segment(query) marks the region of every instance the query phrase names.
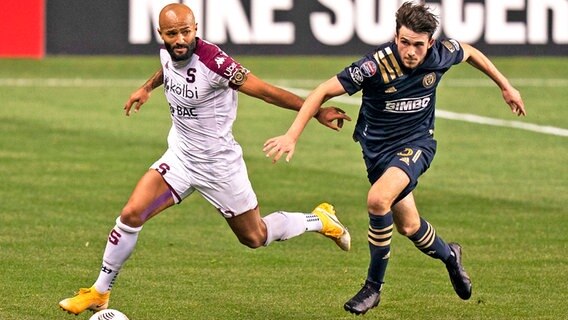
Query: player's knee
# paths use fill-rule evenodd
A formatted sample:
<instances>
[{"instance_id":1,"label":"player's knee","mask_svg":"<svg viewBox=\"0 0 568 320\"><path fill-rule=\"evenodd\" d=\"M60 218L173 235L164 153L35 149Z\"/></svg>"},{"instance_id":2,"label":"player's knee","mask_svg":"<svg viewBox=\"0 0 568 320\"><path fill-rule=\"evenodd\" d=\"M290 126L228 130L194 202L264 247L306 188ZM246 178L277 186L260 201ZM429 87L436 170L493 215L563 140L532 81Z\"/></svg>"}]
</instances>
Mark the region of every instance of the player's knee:
<instances>
[{"instance_id":1,"label":"player's knee","mask_svg":"<svg viewBox=\"0 0 568 320\"><path fill-rule=\"evenodd\" d=\"M258 233L248 233L250 234L245 234L237 235L237 239L238 238L240 243L250 248L255 249L264 246L264 245L266 241L266 236L262 234Z\"/></svg>"},{"instance_id":2,"label":"player's knee","mask_svg":"<svg viewBox=\"0 0 568 320\"><path fill-rule=\"evenodd\" d=\"M396 226L398 233L404 236L409 237L415 234L418 230L420 226L419 224L410 223L406 223L400 224L400 223L396 225Z\"/></svg>"},{"instance_id":3,"label":"player's knee","mask_svg":"<svg viewBox=\"0 0 568 320\"><path fill-rule=\"evenodd\" d=\"M389 212L391 209L392 200L390 198L386 197L381 194L375 194L369 193L367 201L367 205L369 212L373 213L374 214L383 214Z\"/></svg>"},{"instance_id":4,"label":"player's knee","mask_svg":"<svg viewBox=\"0 0 568 320\"><path fill-rule=\"evenodd\" d=\"M138 210L134 207L127 204L123 209L121 213L120 218L121 222L129 226L134 227L138 227L143 226L144 222L141 218L140 210Z\"/></svg>"},{"instance_id":5,"label":"player's knee","mask_svg":"<svg viewBox=\"0 0 568 320\"><path fill-rule=\"evenodd\" d=\"M258 238L250 237L239 237L239 239L240 243L252 249L254 249L262 247L264 244L264 240Z\"/></svg>"}]
</instances>

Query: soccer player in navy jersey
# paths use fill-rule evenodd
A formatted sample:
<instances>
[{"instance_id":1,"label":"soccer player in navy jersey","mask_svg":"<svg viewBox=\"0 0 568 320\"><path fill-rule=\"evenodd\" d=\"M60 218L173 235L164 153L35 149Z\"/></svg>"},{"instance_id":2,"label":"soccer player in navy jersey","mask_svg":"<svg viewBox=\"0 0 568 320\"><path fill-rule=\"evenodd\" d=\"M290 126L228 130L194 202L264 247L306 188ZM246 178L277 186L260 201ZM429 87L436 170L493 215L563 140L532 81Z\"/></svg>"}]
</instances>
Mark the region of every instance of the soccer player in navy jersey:
<instances>
[{"instance_id":1,"label":"soccer player in navy jersey","mask_svg":"<svg viewBox=\"0 0 568 320\"><path fill-rule=\"evenodd\" d=\"M461 263L461 246L456 243L446 243L436 232L433 226L418 214L412 191L417 185L418 177L428 169L436 150L436 142L433 136L436 89L444 73L456 64L465 61L489 76L500 89L504 100L515 115L522 116L526 114L524 104L519 93L485 55L471 46L452 39L437 40L432 37L438 25L437 17L425 5L406 2L396 12L396 32L394 41L383 44L330 79L320 85L309 95L293 123L285 135L266 140L263 151L276 162L286 153L286 162L292 158L296 143L309 120L323 103L334 97L347 93L351 95L362 90L362 102L353 137L361 145L371 187L366 198L369 217L368 241L370 252L370 262L365 283L359 292L344 304L345 310L357 314L363 314L378 305L390 254L391 237L395 226L398 232L408 237L420 251L444 263L454 289L459 297L465 300L471 297L472 283Z\"/></svg>"},{"instance_id":2,"label":"soccer player in navy jersey","mask_svg":"<svg viewBox=\"0 0 568 320\"><path fill-rule=\"evenodd\" d=\"M287 91L264 82L214 44L196 37L197 26L192 10L183 4L174 3L163 7L159 17L159 32L166 46L160 50L161 68L140 88L132 93L124 108L128 116L132 110L137 111L148 100L153 89L163 85L172 121L172 126L168 135L168 148L141 178L123 209L108 237L98 278L90 288L81 288L76 296L59 301L59 306L68 313L78 314L86 310L96 311L107 308L111 291L119 272L134 250L142 226L150 219L171 206L177 204L197 191L218 210L240 242L251 248L266 246L275 241L283 241L300 235L308 231L318 232L331 239L343 250L348 251L350 247L350 236L348 231L339 221L331 204L321 203L311 213L277 211L261 218L257 198L249 180L242 150L232 135L232 126L237 114L238 91L285 109L299 110L304 100ZM333 107L322 108L315 116L322 124L336 130L340 129L344 120L351 120L340 109Z\"/></svg>"}]
</instances>

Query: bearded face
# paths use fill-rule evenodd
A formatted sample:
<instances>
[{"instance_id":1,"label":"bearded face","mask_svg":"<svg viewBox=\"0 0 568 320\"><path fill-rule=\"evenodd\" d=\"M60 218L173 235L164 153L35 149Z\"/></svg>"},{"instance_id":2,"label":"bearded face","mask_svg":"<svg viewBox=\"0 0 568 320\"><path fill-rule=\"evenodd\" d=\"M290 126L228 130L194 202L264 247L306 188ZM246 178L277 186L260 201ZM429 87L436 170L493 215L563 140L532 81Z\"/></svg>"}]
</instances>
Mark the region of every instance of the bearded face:
<instances>
[{"instance_id":1,"label":"bearded face","mask_svg":"<svg viewBox=\"0 0 568 320\"><path fill-rule=\"evenodd\" d=\"M164 44L173 61L183 61L189 59L193 53L196 45L195 37L190 44L176 43L170 44L172 43L164 42Z\"/></svg>"}]
</instances>

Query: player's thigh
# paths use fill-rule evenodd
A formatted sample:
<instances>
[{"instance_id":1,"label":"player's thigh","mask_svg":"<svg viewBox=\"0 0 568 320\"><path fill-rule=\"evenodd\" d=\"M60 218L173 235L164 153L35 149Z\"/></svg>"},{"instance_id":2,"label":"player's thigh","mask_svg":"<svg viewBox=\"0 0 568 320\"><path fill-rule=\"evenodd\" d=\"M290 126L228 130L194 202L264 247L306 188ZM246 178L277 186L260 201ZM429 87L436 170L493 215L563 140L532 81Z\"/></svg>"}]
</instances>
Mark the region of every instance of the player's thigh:
<instances>
[{"instance_id":1,"label":"player's thigh","mask_svg":"<svg viewBox=\"0 0 568 320\"><path fill-rule=\"evenodd\" d=\"M383 214L390 210L391 205L408 184L410 180L408 176L404 171L397 167L389 167L371 187L368 193L367 203L370 211L375 214Z\"/></svg>"},{"instance_id":2,"label":"player's thigh","mask_svg":"<svg viewBox=\"0 0 568 320\"><path fill-rule=\"evenodd\" d=\"M178 157L170 148L162 156L162 157L153 163L150 168L153 169L160 174L162 178L169 188L173 197L175 203L179 203L194 192L195 188L193 186L195 180L183 160Z\"/></svg>"},{"instance_id":3,"label":"player's thigh","mask_svg":"<svg viewBox=\"0 0 568 320\"><path fill-rule=\"evenodd\" d=\"M138 182L122 212L121 217L122 222L134 227L142 224L153 216L175 203L169 187L163 179L161 174L154 169L150 169L144 174Z\"/></svg>"}]
</instances>

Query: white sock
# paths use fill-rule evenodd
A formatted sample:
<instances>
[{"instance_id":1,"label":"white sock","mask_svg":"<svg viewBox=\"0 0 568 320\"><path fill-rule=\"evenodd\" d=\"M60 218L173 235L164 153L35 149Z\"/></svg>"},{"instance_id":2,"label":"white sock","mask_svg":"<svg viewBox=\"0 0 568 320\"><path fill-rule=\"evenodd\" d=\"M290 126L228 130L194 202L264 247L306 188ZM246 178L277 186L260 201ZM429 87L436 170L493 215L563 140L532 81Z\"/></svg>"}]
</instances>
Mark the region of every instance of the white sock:
<instances>
[{"instance_id":1,"label":"white sock","mask_svg":"<svg viewBox=\"0 0 568 320\"><path fill-rule=\"evenodd\" d=\"M120 221L120 217L118 217L115 226L111 231L109 235L103 257L102 267L94 286L97 291L101 293L111 290L115 280L122 266L134 250L137 240L139 232L143 227L134 228L126 225Z\"/></svg>"},{"instance_id":2,"label":"white sock","mask_svg":"<svg viewBox=\"0 0 568 320\"><path fill-rule=\"evenodd\" d=\"M322 227L322 223L316 215L312 214L284 212L285 211L279 211L270 214L262 218L265 223L267 230L267 239L264 245L267 246L274 241L284 241L302 234L307 231L320 231Z\"/></svg>"},{"instance_id":3,"label":"white sock","mask_svg":"<svg viewBox=\"0 0 568 320\"><path fill-rule=\"evenodd\" d=\"M318 232L322 230L322 223L318 216L312 213L308 213L310 214L305 214L306 220L307 220L306 231L316 231Z\"/></svg>"}]
</instances>

